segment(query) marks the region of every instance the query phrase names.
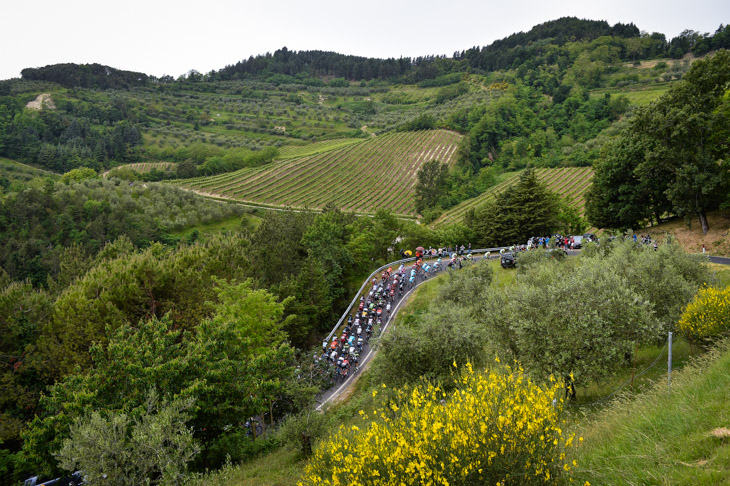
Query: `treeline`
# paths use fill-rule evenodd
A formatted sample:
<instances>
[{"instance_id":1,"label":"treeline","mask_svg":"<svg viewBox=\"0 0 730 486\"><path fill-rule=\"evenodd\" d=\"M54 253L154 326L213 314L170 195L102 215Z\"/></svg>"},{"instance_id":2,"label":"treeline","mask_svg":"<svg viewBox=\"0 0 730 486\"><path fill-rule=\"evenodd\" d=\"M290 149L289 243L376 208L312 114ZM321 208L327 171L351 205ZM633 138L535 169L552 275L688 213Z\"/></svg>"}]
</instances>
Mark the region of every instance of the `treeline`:
<instances>
[{"instance_id":1,"label":"treeline","mask_svg":"<svg viewBox=\"0 0 730 486\"><path fill-rule=\"evenodd\" d=\"M272 81L317 86L325 85L320 78L333 77L354 81L378 80L417 83L435 79L450 73L469 71L481 73L512 69L537 70L541 67L554 66L564 69L575 60L576 50L570 46L578 42L588 45L596 42L605 46L601 53L612 61L632 61L660 57L671 57L677 59L690 52L699 56L713 50L730 47L730 27L722 25L712 34L686 30L668 41L663 33L655 33L643 35L633 23L610 26L607 22L565 17L537 25L526 33L516 33L484 47L475 47L454 53L452 57L430 55L413 58L408 57L381 59L341 54L330 51L291 51L285 47L274 52L255 56L206 74L193 70L176 80L195 82L246 79L264 79ZM125 89L150 83L168 83L176 81L171 75L156 78L140 73L119 70L97 64L59 64L38 68L28 68L21 72L23 79L56 82L64 86L106 89L115 88Z\"/></svg>"},{"instance_id":2,"label":"treeline","mask_svg":"<svg viewBox=\"0 0 730 486\"><path fill-rule=\"evenodd\" d=\"M54 82L68 88L75 87L97 89L128 89L135 86L143 86L151 79L147 74L116 69L108 66L97 64L83 64L65 63L44 66L39 68L26 68L21 71L22 79L29 80Z\"/></svg>"},{"instance_id":3,"label":"treeline","mask_svg":"<svg viewBox=\"0 0 730 486\"><path fill-rule=\"evenodd\" d=\"M0 265L12 280L22 281L27 279L37 286L60 285L69 283L72 278L63 257L70 247L85 257L94 256L108 243L124 235L137 247L145 247L156 241L176 242L167 233L193 225L215 221L241 213L242 207L207 200L188 192L169 186L130 184L116 180L91 180L67 183L47 181L44 186L32 187L8 194L0 200Z\"/></svg>"},{"instance_id":4,"label":"treeline","mask_svg":"<svg viewBox=\"0 0 730 486\"><path fill-rule=\"evenodd\" d=\"M707 212L729 203L730 181L727 164L730 148L727 142L730 137L730 99L727 92L730 81L730 51L721 50L712 56L694 63L681 82L671 87L667 94L648 106L638 109L620 136L605 147L601 158L595 165L595 175L586 202L587 217L595 227L623 229L644 227L647 222L660 222L663 217L673 214L688 218L697 217L704 232L708 231Z\"/></svg>"},{"instance_id":5,"label":"treeline","mask_svg":"<svg viewBox=\"0 0 730 486\"><path fill-rule=\"evenodd\" d=\"M439 56L427 56L415 58L383 59L366 58L323 51L291 51L286 48L247 59L205 75L197 74L196 79L221 80L259 78L275 75L317 77L334 76L356 81L378 80L419 83L452 73L467 71L486 73L501 70L537 70L541 66L555 66L564 71L575 60L578 53L572 46L579 42L586 46L603 45L601 53L609 62L630 61L660 57L680 58L689 51L698 56L713 50L730 47L730 27L722 25L712 34L687 30L667 41L665 34L657 33L643 35L633 23L610 25L606 22L565 17L534 26L528 33L516 33L482 48L476 47L456 53L450 58Z\"/></svg>"},{"instance_id":6,"label":"treeline","mask_svg":"<svg viewBox=\"0 0 730 486\"><path fill-rule=\"evenodd\" d=\"M57 109L27 110L21 96L0 96L0 155L20 161L37 165L62 174L74 168L89 167L98 170L109 167L115 162L135 161L139 156L143 137L138 125L136 112L122 98L113 98L103 102L98 100L75 102L59 99Z\"/></svg>"}]
</instances>

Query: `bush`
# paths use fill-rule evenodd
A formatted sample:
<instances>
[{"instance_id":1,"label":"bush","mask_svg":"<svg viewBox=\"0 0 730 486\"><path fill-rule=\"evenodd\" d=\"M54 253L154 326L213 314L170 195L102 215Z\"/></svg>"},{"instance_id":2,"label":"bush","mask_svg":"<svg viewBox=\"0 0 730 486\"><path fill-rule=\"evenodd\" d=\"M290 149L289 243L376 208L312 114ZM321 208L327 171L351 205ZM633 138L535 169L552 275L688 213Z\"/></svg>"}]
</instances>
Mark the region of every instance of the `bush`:
<instances>
[{"instance_id":1,"label":"bush","mask_svg":"<svg viewBox=\"0 0 730 486\"><path fill-rule=\"evenodd\" d=\"M546 250L538 247L527 252L522 252L517 255L517 268L520 273L524 273L534 266L549 261L563 262L566 258L566 254L564 251L557 249Z\"/></svg>"},{"instance_id":2,"label":"bush","mask_svg":"<svg viewBox=\"0 0 730 486\"><path fill-rule=\"evenodd\" d=\"M196 464L196 469L203 469L202 465L210 469L217 469L221 467L229 460L235 464L253 458L269 451L279 446L279 442L275 439L267 438L259 438L255 440L251 437L247 435L245 430L237 430L222 435L215 439L206 449L204 464Z\"/></svg>"},{"instance_id":3,"label":"bush","mask_svg":"<svg viewBox=\"0 0 730 486\"><path fill-rule=\"evenodd\" d=\"M577 464L564 462L564 450L571 446L575 435L563 436L561 385L539 386L524 375L521 369L507 367L499 372L474 373L468 363L455 390L447 394L440 386L429 385L400 391L385 405L373 411L372 415L361 411L366 426L361 432L358 426L344 427L318 447L311 462L305 468L303 484L445 484L454 485L477 484L541 484L555 481L560 475L570 475Z\"/></svg>"},{"instance_id":4,"label":"bush","mask_svg":"<svg viewBox=\"0 0 730 486\"><path fill-rule=\"evenodd\" d=\"M678 330L691 342L708 344L730 331L730 286L723 289L711 287L700 290L693 301L688 304L679 321Z\"/></svg>"},{"instance_id":5,"label":"bush","mask_svg":"<svg viewBox=\"0 0 730 486\"><path fill-rule=\"evenodd\" d=\"M64 440L62 449L57 456L62 468L70 471L83 470L85 479L91 484L101 482L106 485L176 483L184 476L188 462L200 451L193 439L192 430L186 426L187 412L193 405L193 400L189 399L159 405L156 392L151 392L144 411L137 418L122 412L110 412L107 418L94 411L91 416L80 419L71 427L70 438Z\"/></svg>"}]
</instances>

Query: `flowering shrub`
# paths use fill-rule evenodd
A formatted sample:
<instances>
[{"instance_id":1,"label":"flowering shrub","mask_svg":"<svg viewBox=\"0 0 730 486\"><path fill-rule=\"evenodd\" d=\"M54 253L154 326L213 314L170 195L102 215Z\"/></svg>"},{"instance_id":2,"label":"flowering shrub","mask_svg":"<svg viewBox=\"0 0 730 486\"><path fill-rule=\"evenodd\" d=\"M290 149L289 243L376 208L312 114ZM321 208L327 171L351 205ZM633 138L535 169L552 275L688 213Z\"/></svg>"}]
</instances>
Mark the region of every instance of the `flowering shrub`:
<instances>
[{"instance_id":1,"label":"flowering shrub","mask_svg":"<svg viewBox=\"0 0 730 486\"><path fill-rule=\"evenodd\" d=\"M484 484L498 485L556 483L561 474L571 474L577 463L566 462L564 449L572 445L575 435L564 435L560 418L563 402L561 398L562 386L554 381L550 387L538 386L525 376L522 369L507 367L501 372L475 373L468 363L454 391L447 393L438 386L430 385L400 392L384 406L369 413L359 412L368 425L345 428L321 443L307 467L302 484L348 485L421 484L447 485Z\"/></svg>"},{"instance_id":2,"label":"flowering shrub","mask_svg":"<svg viewBox=\"0 0 730 486\"><path fill-rule=\"evenodd\" d=\"M719 289L711 287L702 289L698 292L693 301L687 305L679 321L678 330L692 342L705 342L710 341L722 334L730 331L730 287Z\"/></svg>"}]
</instances>

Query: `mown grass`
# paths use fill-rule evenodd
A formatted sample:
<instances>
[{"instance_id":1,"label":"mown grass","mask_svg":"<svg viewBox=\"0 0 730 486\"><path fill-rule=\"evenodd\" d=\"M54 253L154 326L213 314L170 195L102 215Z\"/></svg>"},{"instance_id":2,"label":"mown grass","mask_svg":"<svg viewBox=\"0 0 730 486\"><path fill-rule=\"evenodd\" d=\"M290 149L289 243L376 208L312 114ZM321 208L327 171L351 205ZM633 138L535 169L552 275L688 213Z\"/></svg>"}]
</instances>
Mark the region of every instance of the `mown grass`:
<instances>
[{"instance_id":1,"label":"mown grass","mask_svg":"<svg viewBox=\"0 0 730 486\"><path fill-rule=\"evenodd\" d=\"M695 361L680 372L674 374L670 393L665 380L660 381L650 391L635 399L620 399L588 424L577 427L578 434L584 436L584 443L574 454L579 466L576 476L578 485L587 481L594 485L611 484L680 484L707 485L730 484L730 375L730 342L726 342L716 350Z\"/></svg>"}]
</instances>

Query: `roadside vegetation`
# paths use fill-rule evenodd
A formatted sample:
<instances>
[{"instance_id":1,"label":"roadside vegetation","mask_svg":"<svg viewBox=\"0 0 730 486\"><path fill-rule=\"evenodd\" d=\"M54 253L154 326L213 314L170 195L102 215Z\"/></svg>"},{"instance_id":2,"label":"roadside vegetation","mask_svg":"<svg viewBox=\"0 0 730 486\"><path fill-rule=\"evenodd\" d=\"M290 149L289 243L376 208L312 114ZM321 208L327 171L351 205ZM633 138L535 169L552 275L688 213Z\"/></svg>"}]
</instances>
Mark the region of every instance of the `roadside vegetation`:
<instances>
[{"instance_id":1,"label":"roadside vegetation","mask_svg":"<svg viewBox=\"0 0 730 486\"><path fill-rule=\"evenodd\" d=\"M697 221L705 236L689 241L692 250L726 251L727 234L717 232L728 205L727 146L730 27L708 34L686 31L673 39L626 24L563 18L450 57L371 59L328 52L280 50L209 72L157 78L98 65L67 64L25 69L21 79L0 81L0 355L0 479L11 485L35 474L46 480L82 468L92 480L108 476L130 483L253 484L420 482L430 478L450 482L651 482L659 478L684 482L694 472L707 483L726 481L726 419L727 385L718 371L727 361L726 322L728 271L687 253L667 237L654 249L618 241L585 248L579 258L558 259L540 251L523 257L516 272L482 260L428 282L403 311L392 331L379 339L379 353L343 398L321 414L312 410L316 395L331 384L311 357L370 271L414 248L523 244L530 235L581 234L590 226L620 232L664 225L671 216ZM657 384L668 331L676 332L676 364L687 369L670 395ZM692 387L701 387L702 407L692 401ZM629 457L635 440L644 463ZM257 210L228 200L258 204Z\"/></svg>"}]
</instances>

